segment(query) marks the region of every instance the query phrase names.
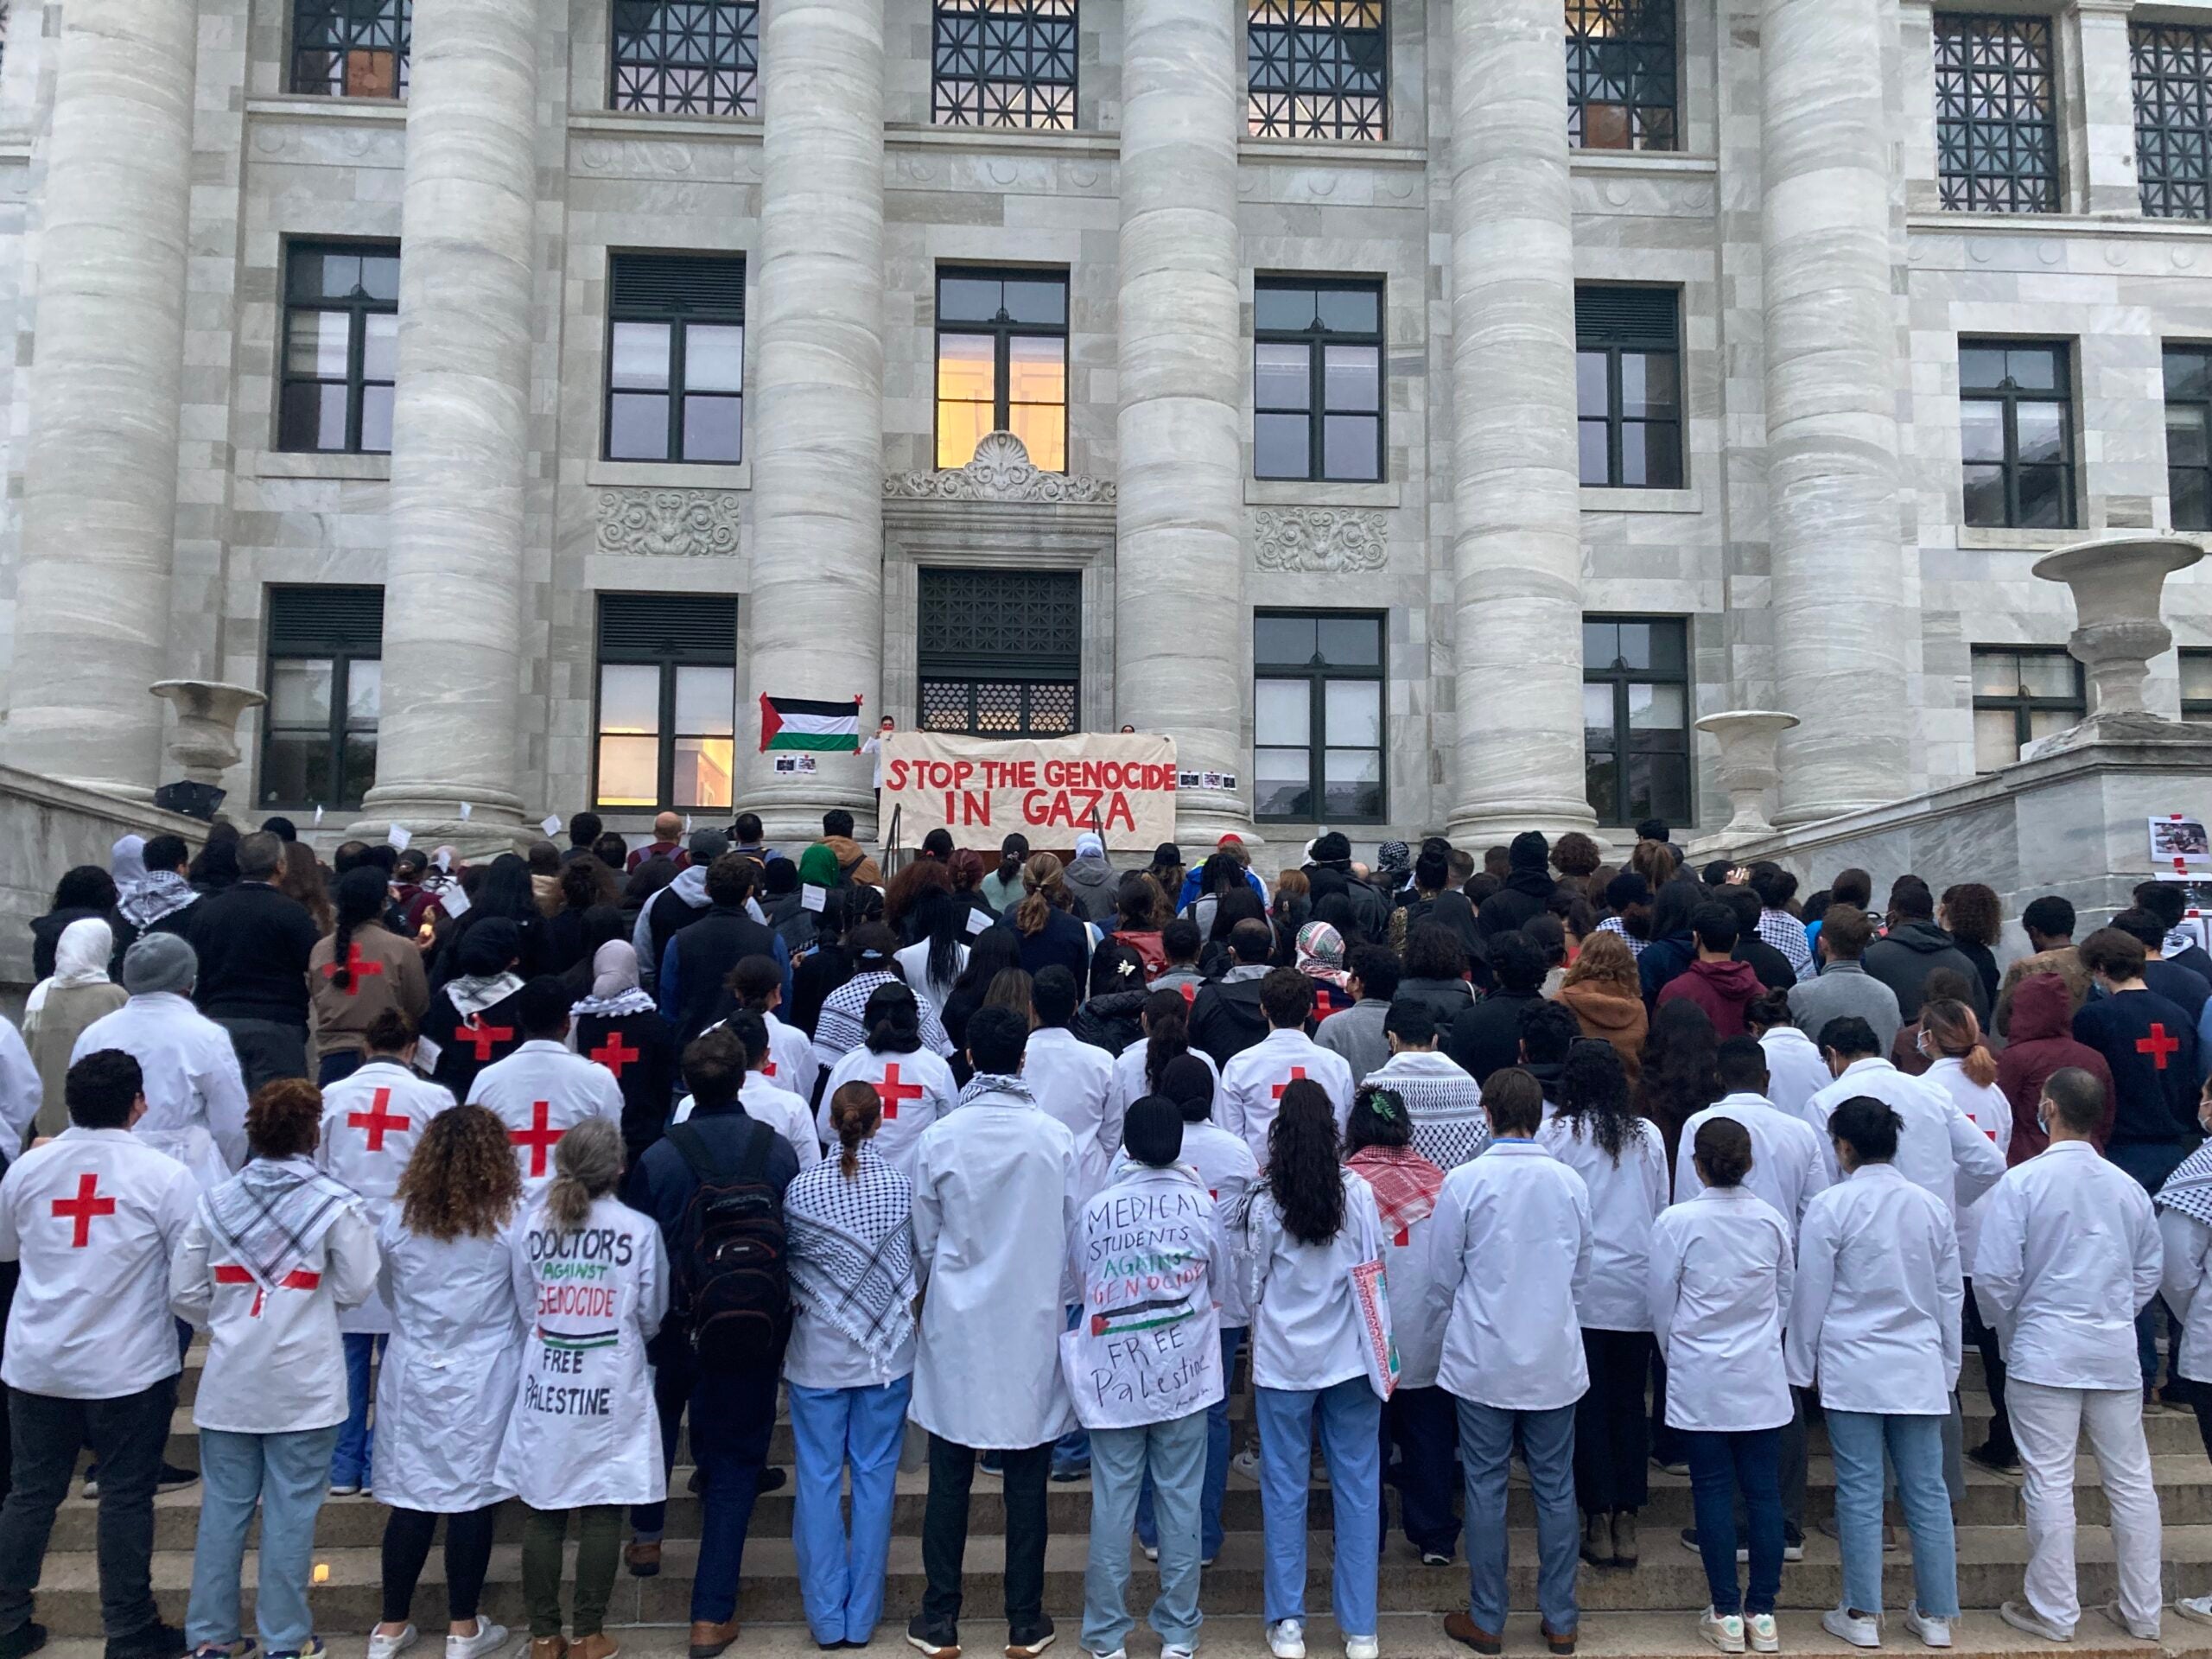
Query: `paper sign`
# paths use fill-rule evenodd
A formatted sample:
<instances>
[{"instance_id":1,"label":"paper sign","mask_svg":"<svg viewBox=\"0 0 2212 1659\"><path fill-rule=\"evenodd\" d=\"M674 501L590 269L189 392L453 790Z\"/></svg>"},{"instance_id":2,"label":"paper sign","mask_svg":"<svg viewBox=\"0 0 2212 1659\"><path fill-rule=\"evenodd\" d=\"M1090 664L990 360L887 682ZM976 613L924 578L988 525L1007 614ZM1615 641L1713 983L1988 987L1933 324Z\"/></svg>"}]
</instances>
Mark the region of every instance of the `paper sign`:
<instances>
[{"instance_id":1,"label":"paper sign","mask_svg":"<svg viewBox=\"0 0 2212 1659\"><path fill-rule=\"evenodd\" d=\"M693 822L692 816L688 813L684 816L683 827L683 832L687 839L693 832Z\"/></svg>"},{"instance_id":2,"label":"paper sign","mask_svg":"<svg viewBox=\"0 0 2212 1659\"><path fill-rule=\"evenodd\" d=\"M2212 868L2212 839L2202 821L2177 814L2166 817L2152 817L2147 820L2152 863L2179 871L2193 868Z\"/></svg>"},{"instance_id":3,"label":"paper sign","mask_svg":"<svg viewBox=\"0 0 2212 1659\"><path fill-rule=\"evenodd\" d=\"M411 842L411 833L398 824L393 824L388 830L387 841L395 849L404 851Z\"/></svg>"},{"instance_id":4,"label":"paper sign","mask_svg":"<svg viewBox=\"0 0 2212 1659\"><path fill-rule=\"evenodd\" d=\"M776 753L773 758L773 770L778 775L815 774L818 770L817 756L811 753Z\"/></svg>"},{"instance_id":5,"label":"paper sign","mask_svg":"<svg viewBox=\"0 0 2212 1659\"><path fill-rule=\"evenodd\" d=\"M979 936L995 924L993 917L986 911L977 908L970 907L965 925L967 933L971 937Z\"/></svg>"},{"instance_id":6,"label":"paper sign","mask_svg":"<svg viewBox=\"0 0 2212 1659\"><path fill-rule=\"evenodd\" d=\"M471 900L464 889L457 882L445 889L439 896L439 903L449 917L457 919L472 907Z\"/></svg>"},{"instance_id":7,"label":"paper sign","mask_svg":"<svg viewBox=\"0 0 2212 1659\"><path fill-rule=\"evenodd\" d=\"M820 913L825 909L827 889L817 885L809 884L803 887L801 892L802 910Z\"/></svg>"},{"instance_id":8,"label":"paper sign","mask_svg":"<svg viewBox=\"0 0 2212 1659\"><path fill-rule=\"evenodd\" d=\"M433 861L436 867L442 872L449 874L451 869L452 855L448 849L442 849L437 851Z\"/></svg>"},{"instance_id":9,"label":"paper sign","mask_svg":"<svg viewBox=\"0 0 2212 1659\"><path fill-rule=\"evenodd\" d=\"M1182 771L1178 772L1178 785L1180 789L1235 791L1238 785L1237 774L1218 772Z\"/></svg>"},{"instance_id":10,"label":"paper sign","mask_svg":"<svg viewBox=\"0 0 2212 1659\"><path fill-rule=\"evenodd\" d=\"M325 814L325 809L319 804L315 809L313 820L314 825L320 826L323 821Z\"/></svg>"},{"instance_id":11,"label":"paper sign","mask_svg":"<svg viewBox=\"0 0 2212 1659\"><path fill-rule=\"evenodd\" d=\"M547 838L550 839L558 834L562 827L561 820L556 817L550 816L541 821L540 826Z\"/></svg>"},{"instance_id":12,"label":"paper sign","mask_svg":"<svg viewBox=\"0 0 2212 1659\"><path fill-rule=\"evenodd\" d=\"M1149 854L1159 843L1174 839L1177 772L1173 741L1153 734L1089 734L1062 739L987 740L901 731L886 737L881 809L898 808L905 836L917 842L937 829L948 830L958 845L996 848L1008 831L1021 831L1034 846L1072 846L1077 835L1096 828L1112 851Z\"/></svg>"},{"instance_id":13,"label":"paper sign","mask_svg":"<svg viewBox=\"0 0 2212 1659\"><path fill-rule=\"evenodd\" d=\"M425 1036L417 1038L416 1047L416 1062L417 1068L426 1074L435 1071L442 1051L442 1045Z\"/></svg>"},{"instance_id":14,"label":"paper sign","mask_svg":"<svg viewBox=\"0 0 2212 1659\"><path fill-rule=\"evenodd\" d=\"M460 819L465 823L473 817L473 804L467 802L459 803L458 815Z\"/></svg>"}]
</instances>

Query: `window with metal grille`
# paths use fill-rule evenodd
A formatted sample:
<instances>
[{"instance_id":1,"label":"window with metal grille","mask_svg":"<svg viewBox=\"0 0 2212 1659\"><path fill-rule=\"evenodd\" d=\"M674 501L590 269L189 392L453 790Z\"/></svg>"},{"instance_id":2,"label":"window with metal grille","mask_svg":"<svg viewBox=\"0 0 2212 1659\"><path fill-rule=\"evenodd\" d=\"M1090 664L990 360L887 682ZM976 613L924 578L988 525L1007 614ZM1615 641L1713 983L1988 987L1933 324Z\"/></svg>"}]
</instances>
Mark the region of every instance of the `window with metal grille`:
<instances>
[{"instance_id":1,"label":"window with metal grille","mask_svg":"<svg viewBox=\"0 0 2212 1659\"><path fill-rule=\"evenodd\" d=\"M596 804L601 809L728 808L733 802L737 601L732 597L696 594L601 594L598 599Z\"/></svg>"},{"instance_id":2,"label":"window with metal grille","mask_svg":"<svg viewBox=\"0 0 2212 1659\"><path fill-rule=\"evenodd\" d=\"M2166 459L2172 527L2177 530L2212 530L2212 345L2166 346L2163 353Z\"/></svg>"},{"instance_id":3,"label":"window with metal grille","mask_svg":"<svg viewBox=\"0 0 2212 1659\"><path fill-rule=\"evenodd\" d=\"M380 700L383 590L378 587L272 587L268 592L264 660L268 702L263 728L257 798L264 808L356 808L375 780Z\"/></svg>"},{"instance_id":4,"label":"window with metal grille","mask_svg":"<svg viewBox=\"0 0 2212 1659\"><path fill-rule=\"evenodd\" d=\"M2139 22L2130 29L2140 208L2145 217L2200 219L2212 219L2212 28Z\"/></svg>"},{"instance_id":5,"label":"window with metal grille","mask_svg":"<svg viewBox=\"0 0 2212 1659\"><path fill-rule=\"evenodd\" d=\"M1007 430L1022 440L1033 464L1042 472L1064 472L1066 467L1067 340L1067 277L1063 272L941 268L937 279L937 467L946 470L967 466L979 441L993 430Z\"/></svg>"},{"instance_id":6,"label":"window with metal grille","mask_svg":"<svg viewBox=\"0 0 2212 1659\"><path fill-rule=\"evenodd\" d=\"M608 459L734 463L742 459L745 263L736 257L617 253L611 257L606 454Z\"/></svg>"},{"instance_id":7,"label":"window with metal grille","mask_svg":"<svg viewBox=\"0 0 2212 1659\"><path fill-rule=\"evenodd\" d=\"M918 650L921 729L930 731L996 737L1065 735L1078 730L1082 634L1080 575L1074 572L925 569L918 571Z\"/></svg>"},{"instance_id":8,"label":"window with metal grille","mask_svg":"<svg viewBox=\"0 0 2212 1659\"><path fill-rule=\"evenodd\" d=\"M611 105L616 110L749 117L758 115L759 7L756 0L613 0Z\"/></svg>"},{"instance_id":9,"label":"window with metal grille","mask_svg":"<svg viewBox=\"0 0 2212 1659\"><path fill-rule=\"evenodd\" d=\"M295 243L286 249L285 330L276 446L283 451L342 453L389 453L396 372L399 245Z\"/></svg>"},{"instance_id":10,"label":"window with metal grille","mask_svg":"<svg viewBox=\"0 0 2212 1659\"><path fill-rule=\"evenodd\" d=\"M1674 0L1567 0L1566 15L1570 141L1576 149L1671 150L1676 148L1677 60L1676 14Z\"/></svg>"},{"instance_id":11,"label":"window with metal grille","mask_svg":"<svg viewBox=\"0 0 2212 1659\"><path fill-rule=\"evenodd\" d=\"M2058 211L2058 144L2051 27L2046 17L1938 13L1935 19L1934 45L1942 205L1956 212L2050 213Z\"/></svg>"},{"instance_id":12,"label":"window with metal grille","mask_svg":"<svg viewBox=\"0 0 2212 1659\"><path fill-rule=\"evenodd\" d=\"M2082 667L2063 647L1973 646L1971 652L1976 770L1984 773L2016 764L2025 745L2075 726L2086 715L2087 702Z\"/></svg>"},{"instance_id":13,"label":"window with metal grille","mask_svg":"<svg viewBox=\"0 0 2212 1659\"><path fill-rule=\"evenodd\" d=\"M1076 125L1077 0L938 0L933 9L933 74L932 120L936 124L1071 130Z\"/></svg>"},{"instance_id":14,"label":"window with metal grille","mask_svg":"<svg viewBox=\"0 0 2212 1659\"><path fill-rule=\"evenodd\" d=\"M1965 521L1969 526L2070 528L2074 524L2074 427L2070 399L2070 354L2066 343L1961 340L1960 346L1961 407Z\"/></svg>"},{"instance_id":15,"label":"window with metal grille","mask_svg":"<svg viewBox=\"0 0 2212 1659\"><path fill-rule=\"evenodd\" d=\"M2199 647L2182 647L2178 652L2182 718L2189 721L2212 722L2212 649Z\"/></svg>"},{"instance_id":16,"label":"window with metal grille","mask_svg":"<svg viewBox=\"0 0 2212 1659\"><path fill-rule=\"evenodd\" d=\"M1376 613L1346 612L1261 612L1254 616L1254 810L1256 818L1336 823L1378 823L1388 816L1383 704L1385 690L1383 618Z\"/></svg>"},{"instance_id":17,"label":"window with metal grille","mask_svg":"<svg viewBox=\"0 0 2212 1659\"><path fill-rule=\"evenodd\" d=\"M408 92L411 0L293 0L289 90L296 94L403 99Z\"/></svg>"},{"instance_id":18,"label":"window with metal grille","mask_svg":"<svg viewBox=\"0 0 2212 1659\"><path fill-rule=\"evenodd\" d=\"M1376 141L1387 137L1388 43L1385 0L1248 0L1248 129L1255 137Z\"/></svg>"},{"instance_id":19,"label":"window with metal grille","mask_svg":"<svg viewBox=\"0 0 2212 1659\"><path fill-rule=\"evenodd\" d=\"M1684 482L1678 292L1675 289L1580 285L1576 289L1578 402L1580 481L1587 486L1679 489Z\"/></svg>"},{"instance_id":20,"label":"window with metal grille","mask_svg":"<svg viewBox=\"0 0 2212 1659\"><path fill-rule=\"evenodd\" d=\"M1625 616L1588 616L1583 623L1585 759L1586 797L1601 825L1625 825L1655 816L1680 825L1693 820L1687 621L1681 619Z\"/></svg>"},{"instance_id":21,"label":"window with metal grille","mask_svg":"<svg viewBox=\"0 0 2212 1659\"><path fill-rule=\"evenodd\" d=\"M1373 481L1384 476L1382 284L1379 280L1325 281L1297 277L1256 277L1254 306L1254 468L1256 478Z\"/></svg>"}]
</instances>

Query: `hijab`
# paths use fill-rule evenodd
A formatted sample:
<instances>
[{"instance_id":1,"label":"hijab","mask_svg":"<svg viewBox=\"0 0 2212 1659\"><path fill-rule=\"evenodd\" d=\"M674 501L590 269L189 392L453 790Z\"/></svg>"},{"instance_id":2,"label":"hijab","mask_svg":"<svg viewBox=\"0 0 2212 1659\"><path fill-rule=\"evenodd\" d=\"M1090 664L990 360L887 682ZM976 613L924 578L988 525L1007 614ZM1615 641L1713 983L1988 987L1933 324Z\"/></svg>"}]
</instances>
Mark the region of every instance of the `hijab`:
<instances>
[{"instance_id":1,"label":"hijab","mask_svg":"<svg viewBox=\"0 0 2212 1659\"><path fill-rule=\"evenodd\" d=\"M145 878L148 873L143 861L145 838L136 834L129 834L117 839L111 847L111 873L119 890L125 890Z\"/></svg>"},{"instance_id":2,"label":"hijab","mask_svg":"<svg viewBox=\"0 0 2212 1659\"><path fill-rule=\"evenodd\" d=\"M839 880L840 871L835 853L826 843L815 843L804 851L798 862L801 884L826 888L835 887Z\"/></svg>"},{"instance_id":3,"label":"hijab","mask_svg":"<svg viewBox=\"0 0 2212 1659\"><path fill-rule=\"evenodd\" d=\"M1300 929L1295 938L1296 968L1307 977L1326 982L1340 989L1349 983L1344 967L1344 948L1341 935L1334 926L1325 922L1310 922Z\"/></svg>"},{"instance_id":4,"label":"hijab","mask_svg":"<svg viewBox=\"0 0 2212 1659\"><path fill-rule=\"evenodd\" d=\"M26 1002L26 1018L41 1011L51 988L107 984L111 982L108 969L113 950L112 931L105 920L90 918L73 922L63 930L56 944L54 973L35 986Z\"/></svg>"},{"instance_id":5,"label":"hijab","mask_svg":"<svg viewBox=\"0 0 2212 1659\"><path fill-rule=\"evenodd\" d=\"M573 1016L596 1015L611 1018L656 1009L655 999L639 988L639 972L635 950L628 941L616 938L601 944L594 954L592 989L590 995L572 1005Z\"/></svg>"}]
</instances>

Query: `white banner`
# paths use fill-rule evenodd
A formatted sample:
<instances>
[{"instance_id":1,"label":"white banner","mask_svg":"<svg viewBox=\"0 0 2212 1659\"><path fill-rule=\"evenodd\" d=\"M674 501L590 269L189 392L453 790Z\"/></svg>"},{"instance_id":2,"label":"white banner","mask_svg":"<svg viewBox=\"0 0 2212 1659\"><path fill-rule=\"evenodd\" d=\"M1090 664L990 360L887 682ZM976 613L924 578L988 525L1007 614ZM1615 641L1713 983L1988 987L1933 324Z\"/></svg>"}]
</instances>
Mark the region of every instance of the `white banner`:
<instances>
[{"instance_id":1,"label":"white banner","mask_svg":"<svg viewBox=\"0 0 2212 1659\"><path fill-rule=\"evenodd\" d=\"M995 851L1007 834L1020 832L1036 847L1071 847L1085 830L1101 834L1109 851L1149 855L1159 843L1174 841L1177 772L1174 742L1166 737L1127 734L1080 734L1061 739L992 740L902 731L887 737L883 745L882 823L895 806L900 812L900 842L912 848L935 829L945 829L960 846Z\"/></svg>"}]
</instances>

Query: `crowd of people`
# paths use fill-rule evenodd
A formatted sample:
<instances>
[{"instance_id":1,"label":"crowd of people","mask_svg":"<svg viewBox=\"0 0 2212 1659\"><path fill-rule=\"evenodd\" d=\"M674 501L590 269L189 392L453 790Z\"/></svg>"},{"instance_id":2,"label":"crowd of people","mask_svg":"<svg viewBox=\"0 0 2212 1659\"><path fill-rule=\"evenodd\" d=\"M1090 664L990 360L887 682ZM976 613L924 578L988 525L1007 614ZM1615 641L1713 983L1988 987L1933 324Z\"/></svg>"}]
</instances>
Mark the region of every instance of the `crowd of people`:
<instances>
[{"instance_id":1,"label":"crowd of people","mask_svg":"<svg viewBox=\"0 0 2212 1659\"><path fill-rule=\"evenodd\" d=\"M2189 1408L2212 1441L2212 963L2164 882L2078 942L2072 905L2037 897L2009 947L1996 893L1897 876L1879 911L1863 869L1808 894L1778 865L1688 867L1661 823L1615 868L1588 836L1525 834L1484 854L1386 842L1369 868L1332 833L1268 882L1232 835L1192 868L1174 845L1119 871L1092 835L1065 861L1009 836L993 863L938 833L887 880L836 812L804 849L770 849L756 817L690 834L672 813L636 849L581 813L568 836L489 860L347 842L326 869L287 824L118 842L110 867L69 870L34 930L37 980L20 1031L0 1021L9 1468L0 1515L0 1659L41 1647L34 1598L53 1517L89 1446L108 1659L313 1659L312 1541L325 1497L371 1493L388 1509L372 1659L413 1647L416 1591L442 1518L448 1659L480 1659L511 1640L480 1607L498 1510L519 1498L531 1659L614 1659L606 1615L616 1574L656 1575L683 1423L702 1506L689 1650L711 1659L737 1640L740 1567L759 1494L790 1481L806 1622L824 1649L866 1644L881 1622L898 1469L927 1465L923 1598L905 1638L928 1659L957 1659L970 1497L978 1464L1002 1484L1007 1659L1033 1659L1056 1639L1044 1596L1049 1483L1090 1479L1082 1649L1124 1659L1133 1538L1159 1567L1150 1621L1168 1659L1190 1659L1232 1468L1260 1488L1268 1644L1276 1659L1306 1655L1308 1503L1319 1458L1334 1513L1330 1606L1348 1659L1377 1659L1379 1564L1391 1519L1425 1565L1467 1571L1446 1633L1480 1655L1503 1650L1510 1461L1523 1462L1535 1513L1542 1640L1575 1651L1579 1573L1634 1567L1653 1466L1688 1477L1709 1599L1697 1628L1722 1653L1778 1652L1781 1574L1805 1550L1808 1418L1826 1422L1845 1592L1821 1626L1857 1648L1883 1644L1885 1482L1911 1535L1910 1637L1949 1646L1965 1461L2022 1476L2030 1563L2008 1624L2059 1643L2075 1637L2074 1457L2086 1431L2111 1510L2120 1629L2159 1634L2161 1529L2143 1414ZM155 1492L197 1478L201 1499L186 1624L165 1624L149 1587ZM162 1457L194 1333L205 1332L196 1475ZM1958 1379L1972 1343L1993 1407L1986 1439L1965 1446ZM256 1630L242 1627L239 1575L258 1512ZM769 1466L780 1408L789 1410L793 1467Z\"/></svg>"}]
</instances>

